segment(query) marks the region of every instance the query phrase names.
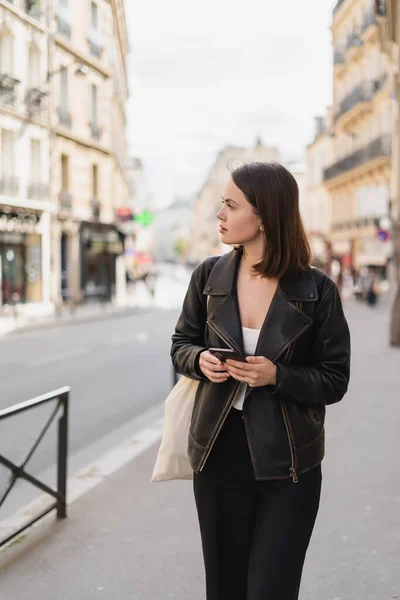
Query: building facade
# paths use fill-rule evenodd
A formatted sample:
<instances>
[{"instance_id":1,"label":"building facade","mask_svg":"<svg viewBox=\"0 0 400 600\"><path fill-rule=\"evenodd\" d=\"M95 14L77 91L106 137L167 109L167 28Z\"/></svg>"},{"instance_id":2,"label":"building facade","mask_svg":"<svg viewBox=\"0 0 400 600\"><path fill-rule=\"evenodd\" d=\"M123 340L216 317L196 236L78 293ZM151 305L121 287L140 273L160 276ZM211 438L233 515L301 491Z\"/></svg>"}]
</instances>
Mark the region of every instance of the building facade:
<instances>
[{"instance_id":1,"label":"building facade","mask_svg":"<svg viewBox=\"0 0 400 600\"><path fill-rule=\"evenodd\" d=\"M49 162L49 137L47 99L40 87L46 80L48 65L47 43L48 37L45 16L36 2L14 0L14 2L0 1L0 311L20 302L34 312L38 308L50 307L50 269L51 221L53 210L48 185L50 167Z\"/></svg>"},{"instance_id":2,"label":"building facade","mask_svg":"<svg viewBox=\"0 0 400 600\"><path fill-rule=\"evenodd\" d=\"M316 125L314 140L307 146L306 161L306 177L304 199L302 210L303 219L309 238L313 255L313 264L325 270L329 269L329 239L332 218L331 211L331 196L324 184L324 171L332 162L332 142L330 118L331 112L328 108L328 114L324 117L316 117L315 121Z\"/></svg>"},{"instance_id":3,"label":"building facade","mask_svg":"<svg viewBox=\"0 0 400 600\"><path fill-rule=\"evenodd\" d=\"M379 21L384 3L376 0L340 0L334 8L332 30L334 60L332 150L332 162L324 171L324 184L332 199L331 257L337 259L342 266L357 270L366 266L374 266L385 276L391 253L391 243L380 231L381 225L390 213L390 195L392 140L392 109L390 71L388 57L382 50Z\"/></svg>"},{"instance_id":4,"label":"building facade","mask_svg":"<svg viewBox=\"0 0 400 600\"><path fill-rule=\"evenodd\" d=\"M194 210L194 218L193 239L188 255L188 261L198 263L209 255L223 253L229 251L231 247L221 243L216 215L220 208L223 189L231 171L246 162L257 161L270 162L281 161L280 151L276 148L264 146L259 138L252 148L228 146L219 153L216 160L211 169L207 179L196 199Z\"/></svg>"},{"instance_id":5,"label":"building facade","mask_svg":"<svg viewBox=\"0 0 400 600\"><path fill-rule=\"evenodd\" d=\"M94 297L115 298L125 281L123 262L124 237L118 226L117 209L127 203L129 195L126 168L125 104L128 96L125 62L128 46L123 0L94 0L86 3L75 0L0 0L0 251L1 305L20 303L35 310L51 310L65 299L73 298L78 302Z\"/></svg>"},{"instance_id":6,"label":"building facade","mask_svg":"<svg viewBox=\"0 0 400 600\"><path fill-rule=\"evenodd\" d=\"M124 236L117 225L118 208L127 204L129 193L125 168L127 156L125 130L125 105L128 95L125 61L128 50L127 34L122 0L82 2L78 0L57 0L51 20L50 44L51 98L51 163L52 167L51 192L56 208L52 225L53 241L52 251L53 299L57 303L71 297L79 301L100 297L115 298L119 289L124 290L123 245Z\"/></svg>"}]
</instances>

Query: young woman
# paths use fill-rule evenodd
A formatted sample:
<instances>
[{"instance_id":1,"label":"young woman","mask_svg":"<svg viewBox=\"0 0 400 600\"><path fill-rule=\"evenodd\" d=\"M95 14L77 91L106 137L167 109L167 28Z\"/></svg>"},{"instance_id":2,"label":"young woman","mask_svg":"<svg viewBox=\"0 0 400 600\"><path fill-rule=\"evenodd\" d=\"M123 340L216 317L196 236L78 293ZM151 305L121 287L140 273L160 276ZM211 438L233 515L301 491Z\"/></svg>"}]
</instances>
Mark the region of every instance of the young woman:
<instances>
[{"instance_id":1,"label":"young woman","mask_svg":"<svg viewBox=\"0 0 400 600\"><path fill-rule=\"evenodd\" d=\"M194 491L200 527L206 578L207 600L294 600L298 598L304 560L319 506L321 486L321 464L324 454L324 430L325 406L341 400L347 390L349 380L350 348L349 332L336 285L323 273L310 266L310 250L300 216L298 186L292 175L280 164L249 163L233 171L224 188L221 208L217 215L222 241L236 246L232 251L220 257L209 257L194 270L172 341L171 357L176 371L200 382L193 411L189 436L188 452L194 473ZM207 350L212 347L233 349L243 360L220 361Z\"/></svg>"}]
</instances>

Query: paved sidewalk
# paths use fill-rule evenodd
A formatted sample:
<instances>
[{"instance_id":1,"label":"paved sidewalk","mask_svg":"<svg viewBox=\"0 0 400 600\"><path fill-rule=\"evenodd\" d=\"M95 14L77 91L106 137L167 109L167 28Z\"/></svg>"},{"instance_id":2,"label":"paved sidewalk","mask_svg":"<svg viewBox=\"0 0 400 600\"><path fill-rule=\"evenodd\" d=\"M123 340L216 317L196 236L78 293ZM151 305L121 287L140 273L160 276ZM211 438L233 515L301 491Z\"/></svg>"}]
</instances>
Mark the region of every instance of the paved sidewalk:
<instances>
[{"instance_id":1,"label":"paved sidewalk","mask_svg":"<svg viewBox=\"0 0 400 600\"><path fill-rule=\"evenodd\" d=\"M388 320L383 305L374 310L348 301L347 308L353 341L352 377L349 393L340 404L327 408L327 455L323 464L323 487L321 507L306 563L301 594L301 600L390 600L400 597L399 561L400 557L400 486L398 474L398 434L400 422L400 350L388 347ZM44 525L28 535L25 541L0 554L0 600L6 600L61 600L105 598L123 600L205 600L204 580L198 528L190 482L149 483L158 445L158 443L70 506L68 519L63 522ZM11 562L14 551L20 554Z\"/></svg>"}]
</instances>

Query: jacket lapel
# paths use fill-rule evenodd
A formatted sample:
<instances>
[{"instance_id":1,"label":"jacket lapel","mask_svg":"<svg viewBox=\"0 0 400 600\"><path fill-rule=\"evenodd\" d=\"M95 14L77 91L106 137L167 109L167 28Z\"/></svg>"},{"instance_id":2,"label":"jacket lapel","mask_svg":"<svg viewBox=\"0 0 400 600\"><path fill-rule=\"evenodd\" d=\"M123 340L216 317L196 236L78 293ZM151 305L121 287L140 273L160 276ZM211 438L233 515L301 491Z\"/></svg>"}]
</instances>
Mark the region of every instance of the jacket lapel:
<instances>
[{"instance_id":1,"label":"jacket lapel","mask_svg":"<svg viewBox=\"0 0 400 600\"><path fill-rule=\"evenodd\" d=\"M312 325L313 320L298 308L297 302L315 302L318 298L317 292L312 275L312 268L305 272L282 278L274 296L260 333L255 355L264 356L272 361L277 360L294 341L307 329ZM236 290L236 280L242 252L238 250L234 250L219 259L210 275L202 293L212 296L208 318L209 326L230 346L244 355L242 328Z\"/></svg>"}]
</instances>

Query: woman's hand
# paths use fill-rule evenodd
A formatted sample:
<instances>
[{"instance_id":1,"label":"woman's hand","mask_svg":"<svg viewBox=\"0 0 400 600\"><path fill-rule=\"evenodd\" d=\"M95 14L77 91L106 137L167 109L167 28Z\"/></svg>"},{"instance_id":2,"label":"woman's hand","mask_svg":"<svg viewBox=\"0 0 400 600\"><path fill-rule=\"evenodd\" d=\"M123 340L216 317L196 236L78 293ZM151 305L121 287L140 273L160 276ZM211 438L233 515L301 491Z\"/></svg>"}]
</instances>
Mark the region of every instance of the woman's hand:
<instances>
[{"instance_id":1,"label":"woman's hand","mask_svg":"<svg viewBox=\"0 0 400 600\"><path fill-rule=\"evenodd\" d=\"M276 385L276 374L277 368L270 360L262 356L250 356L246 358L246 362L242 362L229 359L226 362L226 366L229 374L238 381L247 383L251 387L258 387L266 385Z\"/></svg>"},{"instance_id":2,"label":"woman's hand","mask_svg":"<svg viewBox=\"0 0 400 600\"><path fill-rule=\"evenodd\" d=\"M200 368L203 373L208 379L214 383L221 383L226 381L230 377L223 363L218 358L214 356L208 351L205 351L200 354L199 364Z\"/></svg>"}]
</instances>

